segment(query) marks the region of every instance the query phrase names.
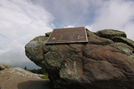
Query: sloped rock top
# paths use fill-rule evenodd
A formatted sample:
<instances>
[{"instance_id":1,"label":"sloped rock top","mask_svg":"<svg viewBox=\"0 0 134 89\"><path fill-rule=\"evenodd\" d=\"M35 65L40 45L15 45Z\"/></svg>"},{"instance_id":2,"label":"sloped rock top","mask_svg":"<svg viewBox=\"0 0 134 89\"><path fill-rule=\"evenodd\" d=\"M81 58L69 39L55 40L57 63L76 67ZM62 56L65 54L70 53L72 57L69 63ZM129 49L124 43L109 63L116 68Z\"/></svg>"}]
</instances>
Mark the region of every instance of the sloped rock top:
<instances>
[{"instance_id":1,"label":"sloped rock top","mask_svg":"<svg viewBox=\"0 0 134 89\"><path fill-rule=\"evenodd\" d=\"M121 37L125 37L126 39L127 35L126 36L125 32L112 29L103 29L105 30L101 30L97 32L96 31L96 35L99 35L97 36L107 38L111 39L113 37L117 36Z\"/></svg>"}]
</instances>

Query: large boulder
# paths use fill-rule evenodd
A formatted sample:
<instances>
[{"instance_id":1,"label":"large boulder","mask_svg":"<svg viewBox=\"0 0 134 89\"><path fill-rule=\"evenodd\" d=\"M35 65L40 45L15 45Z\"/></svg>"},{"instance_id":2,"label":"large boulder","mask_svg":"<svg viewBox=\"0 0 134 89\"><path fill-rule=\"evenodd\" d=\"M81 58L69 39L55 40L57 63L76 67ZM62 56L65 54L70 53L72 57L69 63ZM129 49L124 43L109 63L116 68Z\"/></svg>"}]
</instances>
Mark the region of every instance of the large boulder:
<instances>
[{"instance_id":1,"label":"large boulder","mask_svg":"<svg viewBox=\"0 0 134 89\"><path fill-rule=\"evenodd\" d=\"M50 89L48 85L50 84L50 81L48 80L44 80L37 76L39 75L35 74L34 74L21 68L10 68L8 69L7 69L0 71L0 89Z\"/></svg>"},{"instance_id":2,"label":"large boulder","mask_svg":"<svg viewBox=\"0 0 134 89\"><path fill-rule=\"evenodd\" d=\"M43 68L48 72L50 81L52 82L54 87L56 88L65 89L115 89L134 89L134 63L128 56L129 54L133 54L132 50L134 50L130 47L125 45L126 44L120 45L122 44L116 44L111 40L106 38L102 38L96 35L92 32L87 30L88 42L89 43L67 44L56 44L46 45L45 43L48 37L40 36L35 38L28 43L25 47L25 51L28 58L32 61L39 66ZM130 53L126 54L124 53L123 55L124 45ZM120 47L115 47L117 45ZM121 48L123 50L118 50Z\"/></svg>"}]
</instances>

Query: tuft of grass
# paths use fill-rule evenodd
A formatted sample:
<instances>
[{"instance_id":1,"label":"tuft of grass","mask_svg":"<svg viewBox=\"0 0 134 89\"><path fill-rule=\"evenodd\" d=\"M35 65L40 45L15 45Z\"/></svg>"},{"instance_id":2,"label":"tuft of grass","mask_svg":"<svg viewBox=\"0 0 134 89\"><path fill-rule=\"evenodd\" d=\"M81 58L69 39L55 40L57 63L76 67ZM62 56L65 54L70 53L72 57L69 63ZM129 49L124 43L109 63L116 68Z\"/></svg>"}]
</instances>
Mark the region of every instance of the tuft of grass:
<instances>
[{"instance_id":1,"label":"tuft of grass","mask_svg":"<svg viewBox=\"0 0 134 89\"><path fill-rule=\"evenodd\" d=\"M44 76L38 76L42 79L49 79L48 76L48 74L46 73L42 75L46 75Z\"/></svg>"}]
</instances>

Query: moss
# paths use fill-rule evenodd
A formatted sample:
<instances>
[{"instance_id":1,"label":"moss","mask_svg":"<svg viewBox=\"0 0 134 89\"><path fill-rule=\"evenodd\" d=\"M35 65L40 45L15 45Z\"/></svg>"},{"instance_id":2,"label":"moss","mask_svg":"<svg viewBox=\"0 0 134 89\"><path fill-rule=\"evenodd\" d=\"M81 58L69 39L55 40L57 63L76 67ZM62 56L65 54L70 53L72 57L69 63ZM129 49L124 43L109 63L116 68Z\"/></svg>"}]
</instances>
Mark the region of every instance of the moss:
<instances>
[{"instance_id":1,"label":"moss","mask_svg":"<svg viewBox=\"0 0 134 89\"><path fill-rule=\"evenodd\" d=\"M110 44L115 43L111 40L107 39Z\"/></svg>"},{"instance_id":2,"label":"moss","mask_svg":"<svg viewBox=\"0 0 134 89\"><path fill-rule=\"evenodd\" d=\"M133 41L129 39L125 38L122 37L123 40L127 42L129 43L127 44L131 44L134 48L134 41Z\"/></svg>"}]
</instances>

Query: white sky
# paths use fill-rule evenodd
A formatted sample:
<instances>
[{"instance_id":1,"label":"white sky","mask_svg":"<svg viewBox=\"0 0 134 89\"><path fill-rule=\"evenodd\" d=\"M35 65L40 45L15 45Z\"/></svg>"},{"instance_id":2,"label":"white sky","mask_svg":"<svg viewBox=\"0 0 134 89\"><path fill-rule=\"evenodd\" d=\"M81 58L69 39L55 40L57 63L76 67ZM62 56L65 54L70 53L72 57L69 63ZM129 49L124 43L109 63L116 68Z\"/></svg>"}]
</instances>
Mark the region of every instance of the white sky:
<instances>
[{"instance_id":1,"label":"white sky","mask_svg":"<svg viewBox=\"0 0 134 89\"><path fill-rule=\"evenodd\" d=\"M134 40L133 30L134 28L134 1L132 0L0 0L0 53L0 64L7 64L22 67L26 66L29 68L37 68L35 64L30 61L25 55L25 51L24 47L29 41L35 37L40 35L44 35L44 33L49 32L53 30L53 28L60 28L73 26L77 27L78 26L85 26L90 30L95 32L99 30L108 29L114 29L118 30L125 31L127 35L130 39Z\"/></svg>"}]
</instances>

